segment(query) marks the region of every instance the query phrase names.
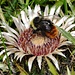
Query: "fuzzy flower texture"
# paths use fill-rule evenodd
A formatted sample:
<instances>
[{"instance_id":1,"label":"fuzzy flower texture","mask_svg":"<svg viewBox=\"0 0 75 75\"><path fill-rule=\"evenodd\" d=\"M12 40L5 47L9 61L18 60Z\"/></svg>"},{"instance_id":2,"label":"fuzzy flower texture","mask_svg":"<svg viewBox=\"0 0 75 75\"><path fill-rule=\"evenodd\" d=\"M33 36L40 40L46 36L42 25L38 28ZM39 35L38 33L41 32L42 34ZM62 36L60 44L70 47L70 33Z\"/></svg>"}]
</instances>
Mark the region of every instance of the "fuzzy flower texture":
<instances>
[{"instance_id":1,"label":"fuzzy flower texture","mask_svg":"<svg viewBox=\"0 0 75 75\"><path fill-rule=\"evenodd\" d=\"M66 44L72 43L70 41L66 40L67 39L63 36L59 34L60 35L58 35L54 38L49 38L45 36L44 38L41 34L35 33L34 35L33 30L30 26L31 22L35 17L39 16L38 12L39 13L42 15L41 9L39 5L35 5L35 8L33 9L30 8L30 6L28 6L28 13L27 13L23 11L21 11L21 15L17 18L12 16L12 18L15 24L16 28L16 30L12 28L7 24L3 22L1 26L0 27L1 28L3 28L7 31L2 32L4 31L1 32L3 38L4 38L7 40L3 43L5 43L6 47L7 54L8 56L14 53L14 58L17 58L17 60L20 59L20 62L24 56L33 55L29 58L28 63L28 67L30 72L31 71L32 65L35 58L36 58L36 59L38 63L39 68L41 69L42 57L47 57L51 59L58 70L59 70L59 67L57 59L53 56L53 54L57 54L62 56L65 57L65 55L61 52L66 50L58 48L64 45L68 45ZM43 16L47 16L47 18L51 20L54 24L56 26L58 26L62 28L66 31L70 31L75 25L74 23L73 25L74 19L74 17L65 16L59 17L61 8L61 6L57 8L54 5L49 11L49 7L47 6L46 6L44 11ZM4 58L3 56L3 61L5 60L7 56L6 57L5 50L1 50L3 49L3 46L0 47L1 48L0 55L5 54ZM75 36L75 31L71 31L73 32L70 32L72 36ZM1 38L0 40L0 44L2 44Z\"/></svg>"}]
</instances>

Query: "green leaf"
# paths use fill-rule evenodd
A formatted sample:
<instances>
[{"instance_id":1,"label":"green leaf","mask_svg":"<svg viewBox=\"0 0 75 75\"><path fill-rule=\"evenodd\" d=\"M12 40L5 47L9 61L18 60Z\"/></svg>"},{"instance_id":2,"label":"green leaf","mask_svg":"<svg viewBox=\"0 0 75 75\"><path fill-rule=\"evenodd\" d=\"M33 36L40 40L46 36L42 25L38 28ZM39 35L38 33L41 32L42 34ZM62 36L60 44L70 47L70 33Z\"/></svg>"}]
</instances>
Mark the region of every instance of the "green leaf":
<instances>
[{"instance_id":1,"label":"green leaf","mask_svg":"<svg viewBox=\"0 0 75 75\"><path fill-rule=\"evenodd\" d=\"M46 59L50 72L54 75L59 75L58 72L57 72L55 67L54 66L47 57L44 58Z\"/></svg>"},{"instance_id":2,"label":"green leaf","mask_svg":"<svg viewBox=\"0 0 75 75\"><path fill-rule=\"evenodd\" d=\"M5 19L1 6L0 7L0 19L4 22L6 22Z\"/></svg>"},{"instance_id":3,"label":"green leaf","mask_svg":"<svg viewBox=\"0 0 75 75\"><path fill-rule=\"evenodd\" d=\"M63 5L63 1L60 0L58 1L53 5L56 6L58 9L58 7Z\"/></svg>"},{"instance_id":4,"label":"green leaf","mask_svg":"<svg viewBox=\"0 0 75 75\"><path fill-rule=\"evenodd\" d=\"M75 6L73 6L73 3L72 5L71 0L67 0L67 2L74 16L75 14Z\"/></svg>"},{"instance_id":5,"label":"green leaf","mask_svg":"<svg viewBox=\"0 0 75 75\"><path fill-rule=\"evenodd\" d=\"M71 55L75 54L75 50L73 50L71 54Z\"/></svg>"},{"instance_id":6,"label":"green leaf","mask_svg":"<svg viewBox=\"0 0 75 75\"><path fill-rule=\"evenodd\" d=\"M67 65L67 75L71 75L71 73Z\"/></svg>"},{"instance_id":7,"label":"green leaf","mask_svg":"<svg viewBox=\"0 0 75 75\"><path fill-rule=\"evenodd\" d=\"M75 45L75 38L69 33L71 32L67 32L63 29L59 27L57 27L58 29L64 37L65 37Z\"/></svg>"},{"instance_id":8,"label":"green leaf","mask_svg":"<svg viewBox=\"0 0 75 75\"><path fill-rule=\"evenodd\" d=\"M75 72L73 68L72 67L71 75L75 75Z\"/></svg>"},{"instance_id":9,"label":"green leaf","mask_svg":"<svg viewBox=\"0 0 75 75\"><path fill-rule=\"evenodd\" d=\"M68 1L64 0L64 3L65 15L68 15L68 11L67 2Z\"/></svg>"},{"instance_id":10,"label":"green leaf","mask_svg":"<svg viewBox=\"0 0 75 75\"><path fill-rule=\"evenodd\" d=\"M29 75L20 65L16 64L16 65L20 72L20 75Z\"/></svg>"}]
</instances>

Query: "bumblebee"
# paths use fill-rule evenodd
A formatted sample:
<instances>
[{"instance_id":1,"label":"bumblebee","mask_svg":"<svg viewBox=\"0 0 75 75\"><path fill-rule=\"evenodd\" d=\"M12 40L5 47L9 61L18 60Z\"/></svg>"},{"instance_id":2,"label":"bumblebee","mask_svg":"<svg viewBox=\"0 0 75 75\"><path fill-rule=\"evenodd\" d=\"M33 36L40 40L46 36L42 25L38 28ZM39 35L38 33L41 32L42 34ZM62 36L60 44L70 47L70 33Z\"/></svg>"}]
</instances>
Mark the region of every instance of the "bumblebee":
<instances>
[{"instance_id":1,"label":"bumblebee","mask_svg":"<svg viewBox=\"0 0 75 75\"><path fill-rule=\"evenodd\" d=\"M35 33L42 32L40 33L44 36L46 36L50 38L55 38L58 34L59 33L56 27L56 25L55 27L51 20L48 19L40 16L36 17L35 17L31 23L31 27L33 28L33 32Z\"/></svg>"}]
</instances>

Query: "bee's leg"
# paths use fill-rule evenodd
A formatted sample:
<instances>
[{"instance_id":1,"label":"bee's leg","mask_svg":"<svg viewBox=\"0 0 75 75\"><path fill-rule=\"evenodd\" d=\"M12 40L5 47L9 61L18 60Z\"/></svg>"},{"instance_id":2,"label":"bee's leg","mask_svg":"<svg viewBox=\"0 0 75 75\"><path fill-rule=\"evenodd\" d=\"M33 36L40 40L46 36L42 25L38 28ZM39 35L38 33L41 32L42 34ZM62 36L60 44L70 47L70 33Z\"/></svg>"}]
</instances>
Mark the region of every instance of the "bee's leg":
<instances>
[{"instance_id":1,"label":"bee's leg","mask_svg":"<svg viewBox=\"0 0 75 75\"><path fill-rule=\"evenodd\" d=\"M33 33L36 33L36 30L33 30Z\"/></svg>"},{"instance_id":2,"label":"bee's leg","mask_svg":"<svg viewBox=\"0 0 75 75\"><path fill-rule=\"evenodd\" d=\"M42 36L44 39L45 41L46 36L45 31L41 31Z\"/></svg>"},{"instance_id":3,"label":"bee's leg","mask_svg":"<svg viewBox=\"0 0 75 75\"><path fill-rule=\"evenodd\" d=\"M44 36L45 37L46 36L45 31L41 31L43 37Z\"/></svg>"}]
</instances>

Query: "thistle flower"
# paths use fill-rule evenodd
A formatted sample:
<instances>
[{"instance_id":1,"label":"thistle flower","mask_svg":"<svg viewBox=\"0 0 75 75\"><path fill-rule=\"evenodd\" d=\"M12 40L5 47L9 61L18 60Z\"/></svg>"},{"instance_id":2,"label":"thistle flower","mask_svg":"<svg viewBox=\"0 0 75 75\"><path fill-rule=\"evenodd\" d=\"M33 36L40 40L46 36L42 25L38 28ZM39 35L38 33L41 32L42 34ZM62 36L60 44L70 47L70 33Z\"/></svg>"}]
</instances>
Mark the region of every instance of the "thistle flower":
<instances>
[{"instance_id":1,"label":"thistle flower","mask_svg":"<svg viewBox=\"0 0 75 75\"><path fill-rule=\"evenodd\" d=\"M34 34L33 31L33 30L30 26L31 21L36 17L40 15L37 13L40 13L42 15L40 6L39 5L35 5L35 8L33 9L30 8L30 6L28 6L28 13L26 13L23 11L21 11L21 16L20 16L17 18L12 16L12 18L16 26L17 30L16 30L12 28L7 24L6 23L2 23L2 26L0 26L8 31L6 32L1 32L2 36L6 39L6 42L3 42L6 44L6 48L7 54L8 56L14 53L16 55L13 57L18 59L16 60L20 59L20 62L24 56L29 55L33 55L33 56L29 58L28 63L28 67L30 72L31 70L31 69L34 59L37 58L38 65L41 70L42 57L49 57L53 62L57 69L59 70L59 67L57 59L53 56L53 54L57 54L65 57L65 55L61 52L65 50L61 49L58 48L69 43L71 43L71 42L66 40L66 38L61 35L61 36L59 35L54 38L50 39L52 38L45 37L45 38L40 34L36 34L38 33ZM50 12L48 6L46 6L44 11L44 15L42 16L48 16L47 18L51 20L54 24L54 25L58 26L62 28L66 31L68 31L75 26L75 24L73 24L74 20L74 17L69 18L69 16L64 16L60 18L59 17L58 15L60 14L60 8L62 7L58 7L57 10L55 6L50 9ZM5 52L5 50L2 50L0 53L0 55L4 54ZM72 31L71 34L73 36L75 36L75 31ZM6 54L3 58L3 62L6 58ZM2 41L0 41L0 44L2 44ZM56 16L56 17L54 16L55 14ZM1 48L3 47L2 45Z\"/></svg>"}]
</instances>

